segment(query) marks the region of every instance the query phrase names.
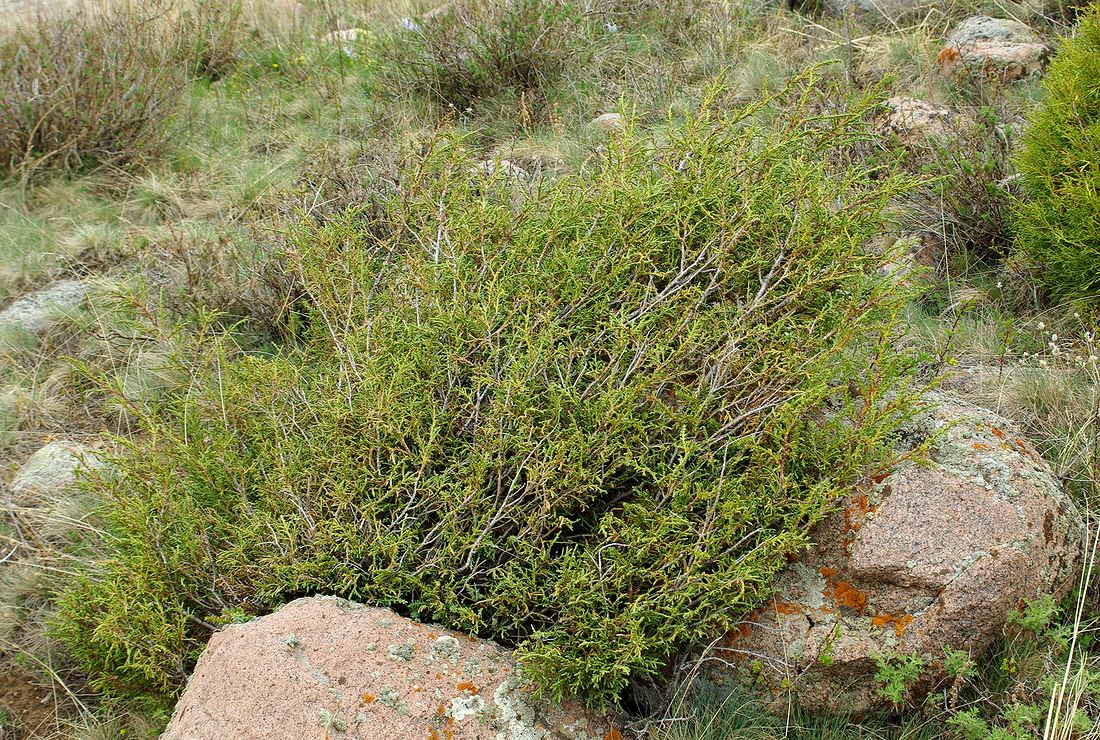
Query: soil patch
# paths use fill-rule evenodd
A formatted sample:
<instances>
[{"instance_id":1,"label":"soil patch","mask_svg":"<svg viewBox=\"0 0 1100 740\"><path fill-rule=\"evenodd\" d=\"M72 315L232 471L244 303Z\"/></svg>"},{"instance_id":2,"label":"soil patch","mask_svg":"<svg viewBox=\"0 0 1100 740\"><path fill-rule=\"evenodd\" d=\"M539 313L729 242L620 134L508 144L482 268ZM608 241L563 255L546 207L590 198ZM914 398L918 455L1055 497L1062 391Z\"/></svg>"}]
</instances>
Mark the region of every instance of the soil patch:
<instances>
[{"instance_id":1,"label":"soil patch","mask_svg":"<svg viewBox=\"0 0 1100 740\"><path fill-rule=\"evenodd\" d=\"M50 691L34 683L29 675L22 669L10 664L0 664L0 729L0 740L44 737L56 722L52 695Z\"/></svg>"}]
</instances>

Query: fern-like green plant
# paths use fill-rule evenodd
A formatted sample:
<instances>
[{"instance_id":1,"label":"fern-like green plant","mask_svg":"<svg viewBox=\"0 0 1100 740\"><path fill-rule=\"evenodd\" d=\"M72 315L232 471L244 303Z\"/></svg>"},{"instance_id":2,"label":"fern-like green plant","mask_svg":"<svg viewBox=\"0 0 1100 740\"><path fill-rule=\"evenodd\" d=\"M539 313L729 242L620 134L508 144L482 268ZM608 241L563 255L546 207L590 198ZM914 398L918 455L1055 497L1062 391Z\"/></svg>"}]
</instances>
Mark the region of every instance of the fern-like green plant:
<instances>
[{"instance_id":1,"label":"fern-like green plant","mask_svg":"<svg viewBox=\"0 0 1100 740\"><path fill-rule=\"evenodd\" d=\"M1065 301L1082 300L1100 304L1100 4L1082 15L1076 36L1063 40L1044 81L1045 99L1032 115L1017 160L1024 194L1016 207L1015 230L1020 247L1037 269L1038 279L1053 299Z\"/></svg>"},{"instance_id":2,"label":"fern-like green plant","mask_svg":"<svg viewBox=\"0 0 1100 740\"><path fill-rule=\"evenodd\" d=\"M880 697L889 701L895 706L901 707L906 700L913 685L920 677L925 665L924 659L917 655L906 655L891 653L885 653L873 656L877 667L875 678L879 685L878 692Z\"/></svg>"}]
</instances>

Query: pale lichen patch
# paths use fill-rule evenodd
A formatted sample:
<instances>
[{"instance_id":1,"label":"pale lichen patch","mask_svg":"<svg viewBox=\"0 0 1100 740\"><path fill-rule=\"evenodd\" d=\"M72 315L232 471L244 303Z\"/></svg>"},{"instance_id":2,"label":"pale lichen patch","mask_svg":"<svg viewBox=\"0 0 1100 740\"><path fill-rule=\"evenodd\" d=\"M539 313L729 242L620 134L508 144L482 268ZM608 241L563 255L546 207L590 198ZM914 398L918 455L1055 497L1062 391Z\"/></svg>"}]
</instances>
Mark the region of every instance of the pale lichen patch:
<instances>
[{"instance_id":1,"label":"pale lichen patch","mask_svg":"<svg viewBox=\"0 0 1100 740\"><path fill-rule=\"evenodd\" d=\"M403 643L397 643L392 645L388 648L387 655L390 660L405 662L411 661L416 651L417 644L415 638L409 638Z\"/></svg>"},{"instance_id":2,"label":"pale lichen patch","mask_svg":"<svg viewBox=\"0 0 1100 740\"><path fill-rule=\"evenodd\" d=\"M527 683L518 669L500 684L494 693L494 701L498 708L497 715L505 730L497 735L498 740L543 740L546 733L537 727L534 709L527 700L527 696L523 690Z\"/></svg>"},{"instance_id":3,"label":"pale lichen patch","mask_svg":"<svg viewBox=\"0 0 1100 740\"><path fill-rule=\"evenodd\" d=\"M461 644L454 636L444 635L435 639L432 646L429 660L449 661L453 665L457 665L459 659L461 655Z\"/></svg>"},{"instance_id":4,"label":"pale lichen patch","mask_svg":"<svg viewBox=\"0 0 1100 740\"><path fill-rule=\"evenodd\" d=\"M407 714L407 709L401 695L401 693L391 687L383 687L379 696L379 701L384 705L402 714Z\"/></svg>"},{"instance_id":5,"label":"pale lichen patch","mask_svg":"<svg viewBox=\"0 0 1100 740\"><path fill-rule=\"evenodd\" d=\"M484 711L486 707L484 700L478 695L474 695L464 694L464 695L452 698L446 711L446 715L457 722L468 719Z\"/></svg>"}]
</instances>

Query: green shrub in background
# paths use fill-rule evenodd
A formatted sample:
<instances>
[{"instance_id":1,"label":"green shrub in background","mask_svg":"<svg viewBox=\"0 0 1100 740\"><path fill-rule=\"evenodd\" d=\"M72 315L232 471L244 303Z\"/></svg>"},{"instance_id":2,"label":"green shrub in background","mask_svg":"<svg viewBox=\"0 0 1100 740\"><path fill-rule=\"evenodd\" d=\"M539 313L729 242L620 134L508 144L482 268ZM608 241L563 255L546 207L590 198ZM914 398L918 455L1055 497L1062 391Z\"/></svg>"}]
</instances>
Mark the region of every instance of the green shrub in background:
<instances>
[{"instance_id":1,"label":"green shrub in background","mask_svg":"<svg viewBox=\"0 0 1100 740\"><path fill-rule=\"evenodd\" d=\"M1023 140L1023 148L1017 159L1024 195L1017 208L1015 228L1020 248L1035 265L1039 281L1056 300L1087 300L1100 304L1100 6L1095 5L1081 16L1077 35L1063 41L1047 72L1044 103L1033 112Z\"/></svg>"},{"instance_id":2,"label":"green shrub in background","mask_svg":"<svg viewBox=\"0 0 1100 740\"><path fill-rule=\"evenodd\" d=\"M649 66L679 55L688 46L698 53L700 19L706 16L701 0L590 0L582 4L565 0L459 0L419 19L407 21L405 31L383 36L374 45L385 88L399 97L419 98L456 113L493 114L512 119L525 126L538 122L591 116L596 110L589 107L597 90L615 89L612 80L638 94L640 78L653 72Z\"/></svg>"},{"instance_id":3,"label":"green shrub in background","mask_svg":"<svg viewBox=\"0 0 1100 740\"><path fill-rule=\"evenodd\" d=\"M1010 225L1012 199L1004 185L1009 173L1011 141L1008 132L1002 128L993 110L985 109L975 122L958 126L949 136L929 139L926 143L909 145L915 149L913 159L926 183L912 192L906 200L906 225L909 230L926 235L942 246L941 269L953 268L957 271L970 261L992 262L1005 255L1011 242Z\"/></svg>"},{"instance_id":4,"label":"green shrub in background","mask_svg":"<svg viewBox=\"0 0 1100 740\"><path fill-rule=\"evenodd\" d=\"M893 316L907 297L879 256L860 249L883 226L882 208L909 183L873 175L851 155L864 137L871 101L861 99L847 112L811 113L830 91L807 84L770 105L786 112L754 124L754 109L720 115L706 105L657 144L629 134L613 139L604 158L583 173L528 188L474 169L462 141L445 135L407 164L397 185L333 221L301 223L291 236L309 315L304 342L275 356L213 360L188 395L145 420L151 431L98 487L106 555L63 594L55 630L99 688L114 693L174 693L215 624L268 611L298 594L333 593L516 645L528 671L553 695L578 694L594 705L614 702L628 682L653 676L676 649L727 626L764 596L772 575L805 544L807 528L869 471L888 462L890 433L908 412L914 361L892 352Z\"/></svg>"},{"instance_id":5,"label":"green shrub in background","mask_svg":"<svg viewBox=\"0 0 1100 740\"><path fill-rule=\"evenodd\" d=\"M6 33L0 42L0 177L9 171L27 174L42 169L73 171L103 164L122 167L135 162L162 143L166 119L173 113L185 79L173 58L173 52L156 29L162 8L112 4L109 8L79 7L61 18L41 16Z\"/></svg>"},{"instance_id":6,"label":"green shrub in background","mask_svg":"<svg viewBox=\"0 0 1100 740\"><path fill-rule=\"evenodd\" d=\"M504 94L523 99L524 106L537 112L569 71L582 68L592 47L591 25L578 5L560 0L516 0L507 3L488 0L466 0L447 6L443 11L418 21L407 32L388 37L381 46L385 75L394 90L404 94L427 96L433 103L463 111L479 105L487 99Z\"/></svg>"},{"instance_id":7,"label":"green shrub in background","mask_svg":"<svg viewBox=\"0 0 1100 740\"><path fill-rule=\"evenodd\" d=\"M195 0L178 8L178 18L174 19L176 55L191 76L217 80L232 71L237 65L242 51L244 32L242 20L242 8L240 0Z\"/></svg>"}]
</instances>

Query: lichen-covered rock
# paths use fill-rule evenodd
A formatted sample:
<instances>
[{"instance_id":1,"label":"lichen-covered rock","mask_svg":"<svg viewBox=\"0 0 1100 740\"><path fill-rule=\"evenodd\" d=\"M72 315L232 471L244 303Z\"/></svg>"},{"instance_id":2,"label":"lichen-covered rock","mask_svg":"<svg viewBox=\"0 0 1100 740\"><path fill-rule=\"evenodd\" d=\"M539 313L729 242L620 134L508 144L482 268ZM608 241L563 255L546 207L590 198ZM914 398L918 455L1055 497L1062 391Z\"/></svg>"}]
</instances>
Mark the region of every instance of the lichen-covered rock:
<instances>
[{"instance_id":1,"label":"lichen-covered rock","mask_svg":"<svg viewBox=\"0 0 1100 740\"><path fill-rule=\"evenodd\" d=\"M43 334L53 326L64 314L73 310L81 303L85 294L83 286L79 280L67 280L55 284L48 288L25 295L15 300L0 312L0 331L20 331L35 335Z\"/></svg>"},{"instance_id":2,"label":"lichen-covered rock","mask_svg":"<svg viewBox=\"0 0 1100 740\"><path fill-rule=\"evenodd\" d=\"M613 133L619 133L625 130L626 124L625 120L621 114L612 112L599 115L590 122L590 127L602 133L608 134Z\"/></svg>"},{"instance_id":3,"label":"lichen-covered rock","mask_svg":"<svg viewBox=\"0 0 1100 740\"><path fill-rule=\"evenodd\" d=\"M407 620L384 609L366 607L336 598L298 598L275 613L241 625L231 625L214 636L199 661L163 738L170 740L349 738L403 740L483 739L488 740L602 740L622 737L611 719L570 704L558 705L532 699L529 685L509 652L493 643Z\"/></svg>"},{"instance_id":4,"label":"lichen-covered rock","mask_svg":"<svg viewBox=\"0 0 1100 740\"><path fill-rule=\"evenodd\" d=\"M471 167L471 175L488 180L506 182L514 184L525 184L531 180L531 174L521 166L507 159L486 159Z\"/></svg>"},{"instance_id":5,"label":"lichen-covered rock","mask_svg":"<svg viewBox=\"0 0 1100 740\"><path fill-rule=\"evenodd\" d=\"M785 704L787 687L794 701L811 710L862 711L886 703L877 693L875 656L918 655L926 665L912 688L909 699L916 702L943 679L944 647L978 653L1000 634L1009 612L1041 594L1065 594L1083 536L1080 514L1035 450L1003 417L938 392L906 431L904 448L911 449L927 441L931 448L928 462L906 461L847 502L844 508L815 527L812 549L781 573L774 598L750 616L717 647L717 663L733 665L736 677L761 687L769 697Z\"/></svg>"},{"instance_id":6,"label":"lichen-covered rock","mask_svg":"<svg viewBox=\"0 0 1100 740\"><path fill-rule=\"evenodd\" d=\"M958 132L966 124L966 119L958 113L948 108L905 96L894 96L884 102L885 112L878 122L879 131L896 136L902 144L920 143L930 139L942 139Z\"/></svg>"},{"instance_id":7,"label":"lichen-covered rock","mask_svg":"<svg viewBox=\"0 0 1100 740\"><path fill-rule=\"evenodd\" d=\"M1017 80L1041 73L1051 55L1051 47L1026 25L1018 21L992 18L985 16L973 16L961 22L947 38L945 46L936 59L936 66L941 74L948 77L973 76L1006 81Z\"/></svg>"}]
</instances>

